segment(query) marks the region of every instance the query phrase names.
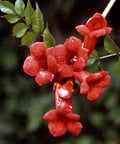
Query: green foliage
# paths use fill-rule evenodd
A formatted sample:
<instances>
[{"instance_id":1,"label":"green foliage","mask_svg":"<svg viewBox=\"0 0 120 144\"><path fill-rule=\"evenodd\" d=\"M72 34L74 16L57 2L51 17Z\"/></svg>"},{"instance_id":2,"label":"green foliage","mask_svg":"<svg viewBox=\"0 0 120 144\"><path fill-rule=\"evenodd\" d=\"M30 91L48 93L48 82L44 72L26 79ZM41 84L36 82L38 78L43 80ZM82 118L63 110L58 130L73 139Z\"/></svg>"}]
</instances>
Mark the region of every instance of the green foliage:
<instances>
[{"instance_id":1,"label":"green foliage","mask_svg":"<svg viewBox=\"0 0 120 144\"><path fill-rule=\"evenodd\" d=\"M27 1L27 5L25 11L25 21L27 25L31 25L32 24L32 20L34 12L34 11L29 0Z\"/></svg>"},{"instance_id":2,"label":"green foliage","mask_svg":"<svg viewBox=\"0 0 120 144\"><path fill-rule=\"evenodd\" d=\"M21 43L24 47L25 46L29 47L35 40L37 35L33 32L28 32L22 37L21 42Z\"/></svg>"},{"instance_id":3,"label":"green foliage","mask_svg":"<svg viewBox=\"0 0 120 144\"><path fill-rule=\"evenodd\" d=\"M99 56L98 57L98 52L94 49L90 56L89 57L86 64L87 67L93 65Z\"/></svg>"},{"instance_id":4,"label":"green foliage","mask_svg":"<svg viewBox=\"0 0 120 144\"><path fill-rule=\"evenodd\" d=\"M24 17L24 11L25 5L23 0L16 0L15 5L15 10L17 15L21 17Z\"/></svg>"},{"instance_id":5,"label":"green foliage","mask_svg":"<svg viewBox=\"0 0 120 144\"><path fill-rule=\"evenodd\" d=\"M10 14L16 15L15 14L14 5L8 1L0 1L0 10L5 13Z\"/></svg>"},{"instance_id":6,"label":"green foliage","mask_svg":"<svg viewBox=\"0 0 120 144\"><path fill-rule=\"evenodd\" d=\"M21 38L25 33L27 31L28 27L26 24L22 23L17 23L13 28L13 36L16 36L17 38Z\"/></svg>"},{"instance_id":7,"label":"green foliage","mask_svg":"<svg viewBox=\"0 0 120 144\"><path fill-rule=\"evenodd\" d=\"M115 71L119 76L120 74L120 56L117 62L114 67Z\"/></svg>"},{"instance_id":8,"label":"green foliage","mask_svg":"<svg viewBox=\"0 0 120 144\"><path fill-rule=\"evenodd\" d=\"M91 122L94 126L100 128L98 127L103 127L106 123L105 116L103 115L104 114L99 112L98 114L97 112L92 114L91 113L90 120Z\"/></svg>"},{"instance_id":9,"label":"green foliage","mask_svg":"<svg viewBox=\"0 0 120 144\"><path fill-rule=\"evenodd\" d=\"M48 26L46 26L46 28L43 33L43 41L46 43L47 47L50 47L55 45L56 43L56 42L54 38L50 32L48 28Z\"/></svg>"},{"instance_id":10,"label":"green foliage","mask_svg":"<svg viewBox=\"0 0 120 144\"><path fill-rule=\"evenodd\" d=\"M31 4L30 0L27 0L27 4L25 8L25 4L23 0L16 0L15 3L15 5L11 3L8 1L0 1L0 8L1 12L5 13L6 14L2 17L5 18L9 23L13 24L17 23L13 28L13 36L18 37L16 38L21 38L21 45L27 46L28 47L33 43L34 43L37 37L43 35L43 38L44 41L48 47L55 45L56 43L54 38L47 28L44 31L44 18L42 13L37 3L36 4L36 8L35 12ZM42 33L43 31L43 34Z\"/></svg>"},{"instance_id":11,"label":"green foliage","mask_svg":"<svg viewBox=\"0 0 120 144\"><path fill-rule=\"evenodd\" d=\"M110 37L110 36L107 35L104 40L104 46L105 50L109 53L116 53L120 52L120 49Z\"/></svg>"},{"instance_id":12,"label":"green foliage","mask_svg":"<svg viewBox=\"0 0 120 144\"><path fill-rule=\"evenodd\" d=\"M36 2L36 11L35 11L33 16L32 27L35 33L37 33L42 32L44 28L44 24L43 15L40 9L39 8L38 4Z\"/></svg>"},{"instance_id":13,"label":"green foliage","mask_svg":"<svg viewBox=\"0 0 120 144\"><path fill-rule=\"evenodd\" d=\"M4 15L4 17L9 23L13 24L19 21L20 19L21 18L16 15L8 14L6 15Z\"/></svg>"}]
</instances>

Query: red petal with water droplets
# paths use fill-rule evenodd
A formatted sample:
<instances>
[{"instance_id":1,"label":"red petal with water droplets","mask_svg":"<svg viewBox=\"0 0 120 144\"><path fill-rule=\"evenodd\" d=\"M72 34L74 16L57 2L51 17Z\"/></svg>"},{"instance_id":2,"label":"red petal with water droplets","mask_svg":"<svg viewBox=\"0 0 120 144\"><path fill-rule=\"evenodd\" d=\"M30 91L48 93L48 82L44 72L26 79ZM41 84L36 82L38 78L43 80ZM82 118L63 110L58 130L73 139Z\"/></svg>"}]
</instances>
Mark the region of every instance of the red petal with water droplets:
<instances>
[{"instance_id":1,"label":"red petal with water droplets","mask_svg":"<svg viewBox=\"0 0 120 144\"><path fill-rule=\"evenodd\" d=\"M47 58L47 62L49 71L53 72L51 73L56 73L57 69L57 62L55 58L51 55L48 55Z\"/></svg>"},{"instance_id":2,"label":"red petal with water droplets","mask_svg":"<svg viewBox=\"0 0 120 144\"><path fill-rule=\"evenodd\" d=\"M74 78L81 82L85 81L86 79L91 73L88 72L83 70L84 71L78 72L73 72L73 74Z\"/></svg>"},{"instance_id":3,"label":"red petal with water droplets","mask_svg":"<svg viewBox=\"0 0 120 144\"><path fill-rule=\"evenodd\" d=\"M97 86L102 87L103 87L103 88L108 86L110 83L110 78L112 78L108 75L104 77L99 81L99 84L98 82Z\"/></svg>"},{"instance_id":4,"label":"red petal with water droplets","mask_svg":"<svg viewBox=\"0 0 120 144\"><path fill-rule=\"evenodd\" d=\"M106 19L99 13L96 13L92 16L94 17L91 17L88 21L86 25L90 31L92 31L100 29L106 27L107 23Z\"/></svg>"},{"instance_id":5,"label":"red petal with water droplets","mask_svg":"<svg viewBox=\"0 0 120 144\"><path fill-rule=\"evenodd\" d=\"M80 34L84 36L89 34L90 32L88 28L87 29L86 25L79 25L75 27Z\"/></svg>"},{"instance_id":6,"label":"red petal with water droplets","mask_svg":"<svg viewBox=\"0 0 120 144\"><path fill-rule=\"evenodd\" d=\"M66 116L64 116L70 120L75 121L79 121L80 117L80 115L71 113L72 114L66 114Z\"/></svg>"},{"instance_id":7,"label":"red petal with water droplets","mask_svg":"<svg viewBox=\"0 0 120 144\"><path fill-rule=\"evenodd\" d=\"M66 64L63 64L59 65L59 66L58 70L61 76L64 77L71 77L73 75L73 71L72 68L71 68Z\"/></svg>"},{"instance_id":8,"label":"red petal with water droplets","mask_svg":"<svg viewBox=\"0 0 120 144\"><path fill-rule=\"evenodd\" d=\"M72 65L73 70L75 71L79 71L84 69L85 65L85 59L83 57L79 57L81 58L78 58L76 62Z\"/></svg>"},{"instance_id":9,"label":"red petal with water droplets","mask_svg":"<svg viewBox=\"0 0 120 144\"><path fill-rule=\"evenodd\" d=\"M74 122L70 121L68 122L67 123L67 130L74 135L78 136L81 131L81 130L83 127L81 123L79 122Z\"/></svg>"},{"instance_id":10,"label":"red petal with water droplets","mask_svg":"<svg viewBox=\"0 0 120 144\"><path fill-rule=\"evenodd\" d=\"M55 101L56 109L59 113L63 114L67 115L65 114L72 113L72 99L70 98L61 98L59 94L59 90L61 87L62 86L58 83L55 88Z\"/></svg>"},{"instance_id":11,"label":"red petal with water droplets","mask_svg":"<svg viewBox=\"0 0 120 144\"><path fill-rule=\"evenodd\" d=\"M50 55L54 56L57 62L57 63L62 64L60 63L64 63L66 54L64 45L58 45L54 47L48 48L46 52L47 56Z\"/></svg>"},{"instance_id":12,"label":"red petal with water droplets","mask_svg":"<svg viewBox=\"0 0 120 144\"><path fill-rule=\"evenodd\" d=\"M98 30L94 30L96 31L91 32L89 36L92 37L98 37L103 36L110 33L112 29L113 28L106 27Z\"/></svg>"},{"instance_id":13,"label":"red petal with water droplets","mask_svg":"<svg viewBox=\"0 0 120 144\"><path fill-rule=\"evenodd\" d=\"M101 95L103 91L103 88L99 87L93 87L89 92L87 96L88 100L92 101L96 101Z\"/></svg>"},{"instance_id":14,"label":"red petal with water droplets","mask_svg":"<svg viewBox=\"0 0 120 144\"><path fill-rule=\"evenodd\" d=\"M42 56L46 54L46 48L47 48L44 42L37 42L33 43L30 47L31 56L32 55L36 57L36 58L40 58Z\"/></svg>"},{"instance_id":15,"label":"red petal with water droplets","mask_svg":"<svg viewBox=\"0 0 120 144\"><path fill-rule=\"evenodd\" d=\"M65 134L67 130L65 125L64 122L58 121L53 121L55 122L50 122L48 126L50 132L54 137L58 137Z\"/></svg>"},{"instance_id":16,"label":"red petal with water droplets","mask_svg":"<svg viewBox=\"0 0 120 144\"><path fill-rule=\"evenodd\" d=\"M66 40L64 44L65 47L67 51L75 53L77 53L77 51L81 48L82 44L81 40L73 36L72 36L67 39Z\"/></svg>"},{"instance_id":17,"label":"red petal with water droplets","mask_svg":"<svg viewBox=\"0 0 120 144\"><path fill-rule=\"evenodd\" d=\"M88 93L90 89L90 88L87 82L85 81L83 81L80 86L80 94L84 94L82 95L88 94Z\"/></svg>"},{"instance_id":18,"label":"red petal with water droplets","mask_svg":"<svg viewBox=\"0 0 120 144\"><path fill-rule=\"evenodd\" d=\"M23 66L23 68L24 72L31 76L35 76L38 72L39 70L39 66L37 61L36 61L34 57L30 56L28 56L25 60Z\"/></svg>"},{"instance_id":19,"label":"red petal with water droplets","mask_svg":"<svg viewBox=\"0 0 120 144\"><path fill-rule=\"evenodd\" d=\"M50 110L44 114L43 119L47 121L53 121L57 120L58 117L57 112L57 111L53 109L54 110Z\"/></svg>"},{"instance_id":20,"label":"red petal with water droplets","mask_svg":"<svg viewBox=\"0 0 120 144\"><path fill-rule=\"evenodd\" d=\"M88 52L89 50L85 48L82 48L79 50L78 57L80 57L84 58L85 62L87 60L88 56Z\"/></svg>"},{"instance_id":21,"label":"red petal with water droplets","mask_svg":"<svg viewBox=\"0 0 120 144\"><path fill-rule=\"evenodd\" d=\"M65 84L61 85L62 86L58 89L57 93L58 91L58 96L62 98L66 98L64 99L69 98L71 98L71 96L73 92L73 81L72 80L68 80Z\"/></svg>"},{"instance_id":22,"label":"red petal with water droplets","mask_svg":"<svg viewBox=\"0 0 120 144\"><path fill-rule=\"evenodd\" d=\"M54 76L51 72L45 71L41 71L36 75L35 79L37 83L41 86L42 85L52 81Z\"/></svg>"}]
</instances>

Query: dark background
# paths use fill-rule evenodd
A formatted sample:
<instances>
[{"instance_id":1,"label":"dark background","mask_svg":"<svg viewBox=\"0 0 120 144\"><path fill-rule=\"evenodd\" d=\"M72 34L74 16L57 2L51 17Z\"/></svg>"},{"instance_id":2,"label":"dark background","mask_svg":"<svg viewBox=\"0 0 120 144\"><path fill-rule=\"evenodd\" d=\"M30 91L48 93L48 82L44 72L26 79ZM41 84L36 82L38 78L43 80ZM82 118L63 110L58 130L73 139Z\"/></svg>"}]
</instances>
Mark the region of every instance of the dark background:
<instances>
[{"instance_id":1,"label":"dark background","mask_svg":"<svg viewBox=\"0 0 120 144\"><path fill-rule=\"evenodd\" d=\"M54 108L54 95L51 84L47 84L41 87L40 87L35 83L34 78L30 77L23 72L22 65L26 56L29 55L29 49L26 47L20 47L20 40L12 36L12 29L13 25L9 24L6 20L1 18L0 21L0 144L120 144L120 77L114 71L114 65L117 60L117 57L113 57L102 61L101 64L104 70L108 70L111 76L111 83L109 87L105 88L104 92L100 98L97 102L89 102L86 97L79 94L79 90L74 91L73 100L74 112L81 115L81 121L84 127L80 135L76 137L68 133L58 138L54 138L49 132L46 122L41 119L44 113L50 109ZM50 31L54 36L56 38L57 44L64 42L66 38L72 35L84 39L77 32L74 27L80 24L85 24L88 19L95 13L98 12L102 13L107 4L110 0L36 0L43 13L46 22L48 22ZM108 26L114 28L110 36L120 48L120 0L117 0L113 7L106 18L108 22ZM106 54L103 49L103 43L104 37L99 39L96 49L100 52L100 56ZM86 70L95 71L95 65ZM35 1L31 0L32 5L35 9ZM16 1L9 1L14 3Z\"/></svg>"}]
</instances>

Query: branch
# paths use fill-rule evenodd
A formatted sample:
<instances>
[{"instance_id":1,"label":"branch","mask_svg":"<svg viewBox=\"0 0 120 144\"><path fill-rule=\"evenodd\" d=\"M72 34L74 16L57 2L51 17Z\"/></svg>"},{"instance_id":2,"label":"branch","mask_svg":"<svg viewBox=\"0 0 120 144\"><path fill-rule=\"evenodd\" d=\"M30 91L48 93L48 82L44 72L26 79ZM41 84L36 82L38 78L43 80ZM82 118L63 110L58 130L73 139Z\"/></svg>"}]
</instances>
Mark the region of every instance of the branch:
<instances>
[{"instance_id":1,"label":"branch","mask_svg":"<svg viewBox=\"0 0 120 144\"><path fill-rule=\"evenodd\" d=\"M116 53L104 56L100 57L97 59L95 60L101 60L111 57L118 55L120 55L120 51L119 53Z\"/></svg>"},{"instance_id":2,"label":"branch","mask_svg":"<svg viewBox=\"0 0 120 144\"><path fill-rule=\"evenodd\" d=\"M103 17L106 17L109 12L116 1L117 0L110 0L110 1L104 10L102 14Z\"/></svg>"}]
</instances>

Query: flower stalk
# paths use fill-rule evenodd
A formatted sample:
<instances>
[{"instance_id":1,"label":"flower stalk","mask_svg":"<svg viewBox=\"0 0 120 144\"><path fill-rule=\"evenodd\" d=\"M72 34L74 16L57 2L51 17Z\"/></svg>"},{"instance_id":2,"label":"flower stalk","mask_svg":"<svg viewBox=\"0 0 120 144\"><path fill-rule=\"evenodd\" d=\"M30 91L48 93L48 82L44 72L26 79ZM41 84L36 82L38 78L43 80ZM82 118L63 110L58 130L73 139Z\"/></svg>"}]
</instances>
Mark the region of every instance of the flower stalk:
<instances>
[{"instance_id":1,"label":"flower stalk","mask_svg":"<svg viewBox=\"0 0 120 144\"><path fill-rule=\"evenodd\" d=\"M104 10L102 14L103 17L106 17L114 4L115 4L116 0L110 0L110 1Z\"/></svg>"},{"instance_id":2,"label":"flower stalk","mask_svg":"<svg viewBox=\"0 0 120 144\"><path fill-rule=\"evenodd\" d=\"M97 60L101 60L112 57L118 55L119 57L120 53L119 51L119 53L115 53L103 56L98 58Z\"/></svg>"}]
</instances>

